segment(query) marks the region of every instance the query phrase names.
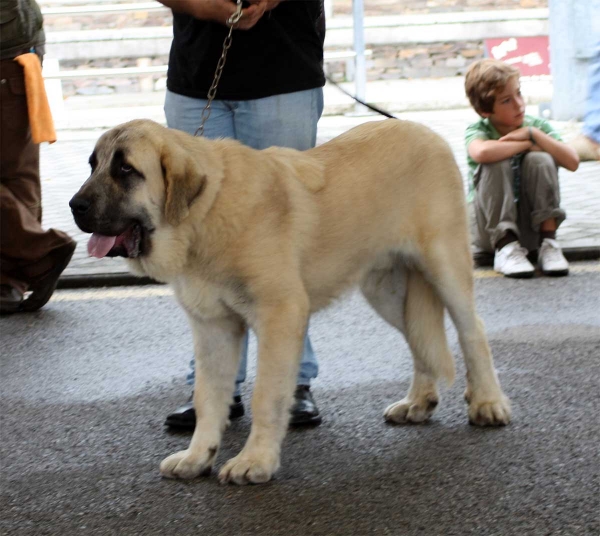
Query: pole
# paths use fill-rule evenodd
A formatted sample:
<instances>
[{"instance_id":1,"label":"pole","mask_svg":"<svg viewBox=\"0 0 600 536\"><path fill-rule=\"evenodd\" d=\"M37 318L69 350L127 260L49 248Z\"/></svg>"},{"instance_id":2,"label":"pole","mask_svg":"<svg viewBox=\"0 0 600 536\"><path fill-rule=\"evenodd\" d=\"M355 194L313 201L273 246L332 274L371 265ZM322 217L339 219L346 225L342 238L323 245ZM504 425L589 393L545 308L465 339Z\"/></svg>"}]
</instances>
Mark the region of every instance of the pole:
<instances>
[{"instance_id":1,"label":"pole","mask_svg":"<svg viewBox=\"0 0 600 536\"><path fill-rule=\"evenodd\" d=\"M365 52L364 29L364 11L363 0L353 0L353 42L355 54L355 93L358 98L366 102L366 67ZM363 106L357 103L355 106L355 113L364 113L368 110Z\"/></svg>"},{"instance_id":2,"label":"pole","mask_svg":"<svg viewBox=\"0 0 600 536\"><path fill-rule=\"evenodd\" d=\"M600 0L549 0L549 32L551 68L553 87L552 110L552 118L558 120L580 119L584 115L587 92L587 71L595 43L600 35Z\"/></svg>"}]
</instances>

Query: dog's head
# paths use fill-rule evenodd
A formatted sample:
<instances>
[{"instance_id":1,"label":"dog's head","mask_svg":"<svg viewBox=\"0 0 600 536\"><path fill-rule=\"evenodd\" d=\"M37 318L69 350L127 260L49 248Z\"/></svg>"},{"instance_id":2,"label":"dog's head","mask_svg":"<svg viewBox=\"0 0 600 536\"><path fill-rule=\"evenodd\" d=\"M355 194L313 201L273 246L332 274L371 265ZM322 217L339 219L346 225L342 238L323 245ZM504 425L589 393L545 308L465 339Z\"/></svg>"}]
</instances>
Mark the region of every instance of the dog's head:
<instances>
[{"instance_id":1,"label":"dog's head","mask_svg":"<svg viewBox=\"0 0 600 536\"><path fill-rule=\"evenodd\" d=\"M148 120L136 120L116 127L100 137L90 158L91 175L69 203L76 223L81 230L92 234L88 246L89 254L96 257L119 256L130 258L140 258L150 254L155 231L166 226L177 227L188 215L190 206L204 191L206 180L206 173L199 163L202 159L193 154L189 135L168 129Z\"/></svg>"}]
</instances>

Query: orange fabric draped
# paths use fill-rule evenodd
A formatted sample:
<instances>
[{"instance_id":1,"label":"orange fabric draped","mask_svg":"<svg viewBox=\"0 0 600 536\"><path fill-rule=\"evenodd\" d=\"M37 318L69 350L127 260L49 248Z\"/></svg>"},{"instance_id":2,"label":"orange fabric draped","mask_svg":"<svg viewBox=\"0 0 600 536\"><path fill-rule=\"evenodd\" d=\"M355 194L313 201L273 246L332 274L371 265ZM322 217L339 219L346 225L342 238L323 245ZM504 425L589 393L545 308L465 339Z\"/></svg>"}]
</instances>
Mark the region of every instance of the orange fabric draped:
<instances>
[{"instance_id":1,"label":"orange fabric draped","mask_svg":"<svg viewBox=\"0 0 600 536\"><path fill-rule=\"evenodd\" d=\"M18 56L14 59L24 68L25 86L29 120L32 136L34 143L40 143L45 141L52 143L56 141L56 133L52 116L45 89L40 60L36 54L32 53L27 53Z\"/></svg>"}]
</instances>

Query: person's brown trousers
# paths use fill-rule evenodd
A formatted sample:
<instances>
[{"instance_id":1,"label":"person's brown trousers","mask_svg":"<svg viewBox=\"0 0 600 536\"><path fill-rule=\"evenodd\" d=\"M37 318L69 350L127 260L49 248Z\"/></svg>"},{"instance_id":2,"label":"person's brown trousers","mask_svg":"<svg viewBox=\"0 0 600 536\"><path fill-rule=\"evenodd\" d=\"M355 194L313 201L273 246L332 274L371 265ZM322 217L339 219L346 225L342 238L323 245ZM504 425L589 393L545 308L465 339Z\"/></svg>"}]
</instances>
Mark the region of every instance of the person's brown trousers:
<instances>
[{"instance_id":1,"label":"person's brown trousers","mask_svg":"<svg viewBox=\"0 0 600 536\"><path fill-rule=\"evenodd\" d=\"M34 143L31 138L22 66L11 60L0 60L0 67L0 206L0 284L9 284L22 292L36 282L65 257L64 250L75 242L65 233L54 229L44 230L41 225L42 215L41 188L39 170L39 145Z\"/></svg>"}]
</instances>

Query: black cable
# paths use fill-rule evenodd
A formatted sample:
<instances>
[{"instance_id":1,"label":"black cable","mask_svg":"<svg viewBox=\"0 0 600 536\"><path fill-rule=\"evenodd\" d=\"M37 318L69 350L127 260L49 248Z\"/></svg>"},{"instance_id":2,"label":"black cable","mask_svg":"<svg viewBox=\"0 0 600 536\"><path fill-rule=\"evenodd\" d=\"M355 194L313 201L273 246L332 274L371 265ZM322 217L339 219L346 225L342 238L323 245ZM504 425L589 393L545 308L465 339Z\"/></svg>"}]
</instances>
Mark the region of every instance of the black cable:
<instances>
[{"instance_id":1,"label":"black cable","mask_svg":"<svg viewBox=\"0 0 600 536\"><path fill-rule=\"evenodd\" d=\"M392 119L398 119L394 115L378 107L367 103L363 101L354 95L353 95L347 91L334 81L330 77L326 75L326 78L329 83L333 85L346 95L348 96L357 102L373 111Z\"/></svg>"},{"instance_id":2,"label":"black cable","mask_svg":"<svg viewBox=\"0 0 600 536\"><path fill-rule=\"evenodd\" d=\"M374 105L366 103L354 95L351 94L330 78L329 76L325 75L326 80L337 88L346 95L367 108L388 118L397 119L394 115ZM297 44L292 41L276 19L274 17L274 26L279 32L281 36L292 48L296 50L299 56L305 59L306 64L312 67L312 62L308 59L303 51ZM323 2L322 4L322 10L323 8Z\"/></svg>"}]
</instances>

